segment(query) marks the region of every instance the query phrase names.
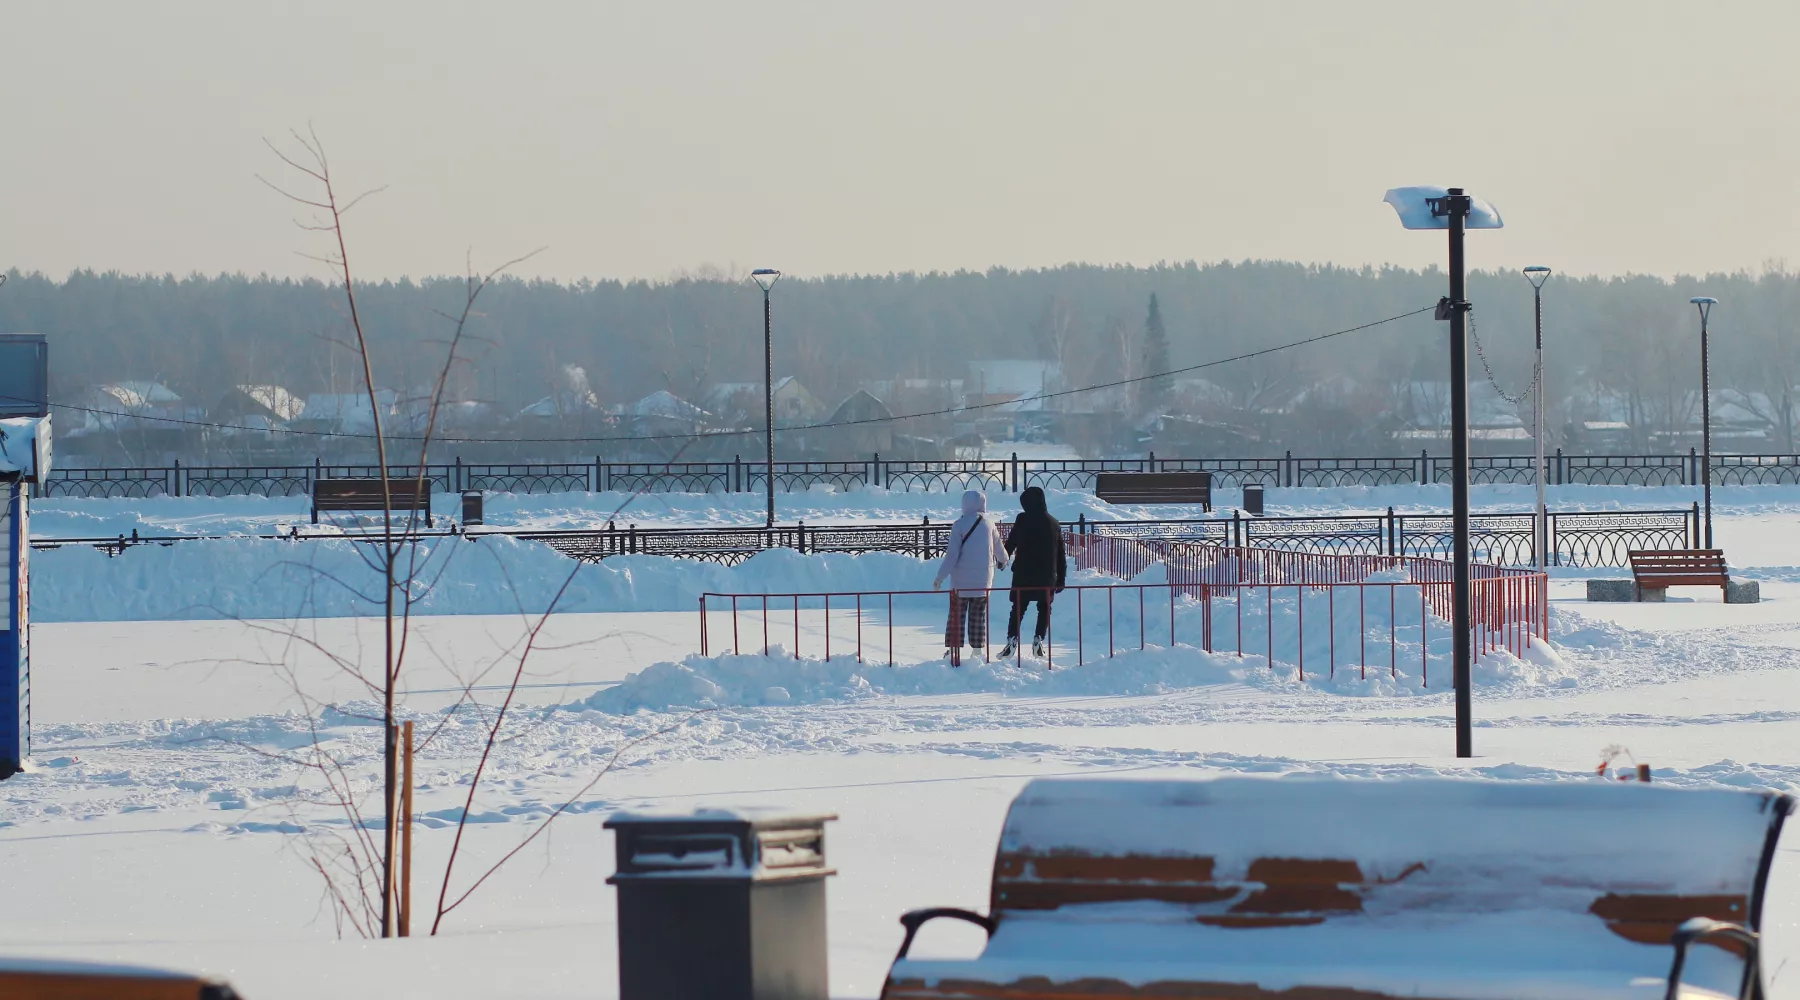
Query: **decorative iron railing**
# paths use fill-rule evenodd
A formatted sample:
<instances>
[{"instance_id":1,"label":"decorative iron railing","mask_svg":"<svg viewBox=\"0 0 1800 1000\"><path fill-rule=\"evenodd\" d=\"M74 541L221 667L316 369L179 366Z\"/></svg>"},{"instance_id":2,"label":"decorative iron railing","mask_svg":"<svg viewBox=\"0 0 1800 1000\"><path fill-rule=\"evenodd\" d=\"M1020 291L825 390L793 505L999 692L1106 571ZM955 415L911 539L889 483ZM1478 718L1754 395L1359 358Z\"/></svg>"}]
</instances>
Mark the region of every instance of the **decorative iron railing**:
<instances>
[{"instance_id":1,"label":"decorative iron railing","mask_svg":"<svg viewBox=\"0 0 1800 1000\"><path fill-rule=\"evenodd\" d=\"M1099 472L1210 471L1216 489L1236 489L1251 483L1272 487L1315 487L1443 484L1450 481L1451 460L1423 453L1415 457L1298 458L1290 453L1279 458L1199 459L1157 457L1075 460L1022 459L1015 456L965 460L893 460L874 455L858 460L775 462L774 479L779 492L799 492L823 485L842 492L871 487L907 492L945 492L973 488L1017 491L1029 486L1090 491ZM436 490L541 493L580 491L731 493L764 491L769 477L765 462L740 460L701 462L607 462L597 457L593 462L488 464L455 462L424 467ZM208 495L288 496L309 493L315 479L377 478L375 465L197 466L177 462L167 467L69 468L56 470L37 490L47 497L124 497ZM1697 485L1703 480L1699 455L1566 455L1559 451L1545 457L1546 482L1553 485L1572 484L1648 486ZM1716 486L1800 483L1800 455L1714 455L1711 479ZM1534 459L1527 456L1480 456L1471 460L1472 483L1534 483ZM392 468L395 477L419 475L416 465Z\"/></svg>"},{"instance_id":2,"label":"decorative iron railing","mask_svg":"<svg viewBox=\"0 0 1800 1000\"><path fill-rule=\"evenodd\" d=\"M1341 516L1249 518L1238 515L1190 519L1095 521L1082 517L1064 526L1072 546L1097 538L1140 543L1148 567L1159 545L1178 543L1339 555L1449 557L1452 542L1451 519L1443 514L1402 514L1389 509L1386 513ZM891 552L919 558L941 557L948 540L949 522L926 519L917 524L794 525L729 527L618 527L554 530L483 528L467 536L506 535L542 542L571 557L592 563L623 555L663 555L735 565L767 549L785 548L807 553ZM1700 535L1698 508L1685 509L1549 513L1549 563L1561 567L1624 566L1630 549L1692 549ZM1479 513L1471 517L1471 547L1476 558L1503 565L1528 566L1533 560L1530 512ZM88 544L118 554L135 545L166 545L218 536L142 536L135 534L110 538L33 538L36 549ZM246 536L293 541L360 537L337 531ZM462 533L456 528L412 533L412 537L441 537Z\"/></svg>"}]
</instances>

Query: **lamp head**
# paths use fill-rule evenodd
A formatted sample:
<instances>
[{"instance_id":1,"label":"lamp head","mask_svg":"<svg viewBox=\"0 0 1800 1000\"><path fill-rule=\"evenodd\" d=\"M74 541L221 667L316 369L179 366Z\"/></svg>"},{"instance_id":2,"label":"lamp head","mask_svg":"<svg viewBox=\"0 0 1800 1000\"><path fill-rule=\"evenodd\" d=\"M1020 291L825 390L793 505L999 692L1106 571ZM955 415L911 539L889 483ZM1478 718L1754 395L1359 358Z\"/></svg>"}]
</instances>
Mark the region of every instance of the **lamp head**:
<instances>
[{"instance_id":1,"label":"lamp head","mask_svg":"<svg viewBox=\"0 0 1800 1000\"><path fill-rule=\"evenodd\" d=\"M1385 194L1384 202L1393 206L1404 228L1446 230L1451 227L1447 202L1452 195L1464 196L1462 189L1449 189L1426 185L1391 189ZM1469 206L1465 221L1465 229L1503 229L1503 221L1495 208L1481 199L1469 196Z\"/></svg>"},{"instance_id":2,"label":"lamp head","mask_svg":"<svg viewBox=\"0 0 1800 1000\"><path fill-rule=\"evenodd\" d=\"M1545 266L1534 265L1523 268L1523 273L1534 288L1541 288L1551 273L1551 269Z\"/></svg>"},{"instance_id":3,"label":"lamp head","mask_svg":"<svg viewBox=\"0 0 1800 1000\"><path fill-rule=\"evenodd\" d=\"M1690 303L1696 305L1701 317L1703 330L1708 319L1711 307L1717 304L1718 299L1708 296L1698 296L1690 298Z\"/></svg>"},{"instance_id":4,"label":"lamp head","mask_svg":"<svg viewBox=\"0 0 1800 1000\"><path fill-rule=\"evenodd\" d=\"M781 276L782 272L776 269L760 268L752 271L750 277L763 291L768 292Z\"/></svg>"}]
</instances>

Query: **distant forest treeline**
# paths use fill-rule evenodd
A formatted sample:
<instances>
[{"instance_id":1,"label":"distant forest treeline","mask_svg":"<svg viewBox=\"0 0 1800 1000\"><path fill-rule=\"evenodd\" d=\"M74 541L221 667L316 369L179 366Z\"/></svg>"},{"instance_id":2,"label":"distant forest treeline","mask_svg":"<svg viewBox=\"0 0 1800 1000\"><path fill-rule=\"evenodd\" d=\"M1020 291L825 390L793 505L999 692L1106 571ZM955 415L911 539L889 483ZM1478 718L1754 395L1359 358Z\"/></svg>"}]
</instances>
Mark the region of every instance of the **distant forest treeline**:
<instances>
[{"instance_id":1,"label":"distant forest treeline","mask_svg":"<svg viewBox=\"0 0 1800 1000\"><path fill-rule=\"evenodd\" d=\"M1142 341L1148 299L1158 296L1172 366L1187 366L1325 333L1431 304L1446 291L1443 273L1386 267L1357 269L1262 261L1141 267L1072 265L1052 269L784 279L773 290L775 372L795 375L829 407L871 380L965 377L970 360L1036 357L1059 362L1069 386L1146 374ZM347 348L342 290L320 281L241 276L140 276L80 271L61 279L15 271L0 289L0 331L42 331L52 340L52 399L73 400L93 385L130 380L160 382L203 408L237 384L279 384L298 394L358 391L360 370ZM1691 425L1699 377L1698 323L1688 297L1705 293L1721 300L1712 317L1712 382L1765 414L1770 449L1793 452L1800 376L1800 276L1774 266L1761 272L1688 277L1552 278L1544 291L1550 409L1559 428L1603 400L1604 417L1626 416L1633 447L1648 448ZM711 275L660 282L502 280L486 291L450 395L511 413L558 390L570 365L581 367L601 404L630 402L662 388L693 401L712 383L761 381L761 292L733 275ZM1370 435L1369 406L1406 396L1408 384L1444 380L1446 326L1426 314L1376 329L1200 373L1250 409L1298 396L1327 380L1357 388L1366 401L1337 417L1325 410L1283 428L1275 445L1316 454L1404 452ZM464 288L460 277L363 283L359 302L375 346L377 381L402 393L431 383ZM1518 272L1483 272L1469 279L1478 335L1501 388L1516 393L1531 381L1532 292Z\"/></svg>"}]
</instances>

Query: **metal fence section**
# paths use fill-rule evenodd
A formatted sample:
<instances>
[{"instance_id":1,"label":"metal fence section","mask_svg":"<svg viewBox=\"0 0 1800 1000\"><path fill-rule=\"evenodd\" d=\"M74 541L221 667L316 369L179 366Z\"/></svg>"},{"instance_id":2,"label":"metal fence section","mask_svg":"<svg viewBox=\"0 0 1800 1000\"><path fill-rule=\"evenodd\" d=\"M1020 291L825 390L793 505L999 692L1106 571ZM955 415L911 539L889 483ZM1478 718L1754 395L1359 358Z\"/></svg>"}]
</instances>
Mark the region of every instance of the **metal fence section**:
<instances>
[{"instance_id":1,"label":"metal fence section","mask_svg":"<svg viewBox=\"0 0 1800 1000\"><path fill-rule=\"evenodd\" d=\"M1226 459L1165 458L1150 454L1140 458L1041 460L1012 456L965 460L893 460L876 455L854 460L775 462L774 475L777 491L798 492L825 485L841 492L872 487L909 492L952 492L970 488L1018 491L1028 486L1091 491L1100 472L1205 471L1213 475L1215 489L1236 489L1252 482L1273 488L1447 484L1452 469L1448 458L1421 453L1414 457L1294 457ZM729 493L766 491L768 464L758 461L654 462L608 462L597 456L590 462L491 464L450 463L425 466L436 490L451 492L472 489L520 493L587 491ZM41 496L118 497L209 495L301 495L319 478L375 478L380 472L374 465L208 466L177 463L167 467L59 468L38 489ZM1565 455L1560 451L1545 457L1546 482L1553 484L1660 486L1700 484L1702 459L1696 454L1590 456ZM1800 484L1800 455L1714 455L1713 482L1717 485ZM1471 459L1472 483L1533 483L1535 459L1527 456L1482 456ZM393 467L395 478L417 476L418 467Z\"/></svg>"},{"instance_id":2,"label":"metal fence section","mask_svg":"<svg viewBox=\"0 0 1800 1000\"><path fill-rule=\"evenodd\" d=\"M1087 568L1134 567L1147 558L1168 568L1168 583L1069 586L1052 602L1061 608L1049 623L1044 666L1054 670L1060 642L1064 664L1083 665L1133 649L1188 647L1293 666L1302 679L1310 668L1329 677L1351 667L1365 680L1371 667L1396 679L1417 660L1419 685L1429 686L1433 642L1447 646L1454 566L1449 561L1421 557L1336 555L1094 536L1083 540L1076 557ZM902 660L896 628L901 612L946 611L948 596L928 590L774 594L706 593L699 597L700 653L773 654L791 639L786 655L848 656L894 666ZM1541 573L1477 564L1473 586L1473 636L1477 655L1502 650L1523 657L1534 639L1548 638L1547 577ZM994 621L1000 599L1013 593L1004 587L985 590ZM952 650L949 662L960 663L960 650ZM1057 620L1064 621L1064 636L1056 635ZM991 633L983 654L992 657ZM1021 644L1015 665L1024 664Z\"/></svg>"},{"instance_id":3,"label":"metal fence section","mask_svg":"<svg viewBox=\"0 0 1800 1000\"><path fill-rule=\"evenodd\" d=\"M1343 555L1448 557L1451 550L1451 519L1446 515L1397 513L1390 509L1382 514L1251 519L1243 516L1097 522L1082 517L1064 526L1066 543L1073 551L1104 544L1130 552L1129 541L1150 554L1171 543ZM539 542L588 563L626 555L662 555L736 565L767 549L786 548L805 553L896 553L927 560L943 555L951 522L926 519L917 524L796 525L727 527L620 527L550 530L484 527L467 536L506 535ZM1624 566L1630 550L1692 549L1699 536L1699 511L1690 509L1549 513L1551 566L1563 567ZM1471 517L1471 542L1476 558L1503 565L1526 565L1532 561L1530 512L1482 513ZM137 544L167 545L223 537L250 537L294 542L359 537L339 530L312 532L294 531L277 535L203 535L34 538L36 549L89 544L116 555ZM1156 561L1148 554L1131 569L1123 564L1097 568L1131 577ZM416 537L438 537L460 533L455 529L411 533ZM1011 524L998 525L1003 535Z\"/></svg>"}]
</instances>

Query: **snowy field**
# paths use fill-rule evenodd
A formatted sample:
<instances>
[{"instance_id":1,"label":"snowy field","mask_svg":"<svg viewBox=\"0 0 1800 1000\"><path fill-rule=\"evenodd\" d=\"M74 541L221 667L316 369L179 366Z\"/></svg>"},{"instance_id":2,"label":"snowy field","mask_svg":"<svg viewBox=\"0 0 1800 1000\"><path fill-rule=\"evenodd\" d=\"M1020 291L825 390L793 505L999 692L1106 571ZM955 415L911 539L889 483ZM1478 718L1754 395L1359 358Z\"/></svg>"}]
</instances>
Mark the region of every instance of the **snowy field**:
<instances>
[{"instance_id":1,"label":"snowy field","mask_svg":"<svg viewBox=\"0 0 1800 1000\"><path fill-rule=\"evenodd\" d=\"M849 660L697 656L696 590L928 586L930 570L900 556L823 557L773 551L734 571L642 557L597 567L545 630L521 680L520 712L471 811L458 889L590 782L621 747L620 765L446 921L441 937L384 942L340 940L305 855L311 839L344 828L308 773L285 760L318 736L373 776L381 739L366 695L331 658L374 663L381 626L318 584L319 565L347 574L358 564L331 543L208 542L131 550L118 560L78 548L38 554L32 584L40 623L34 643L35 770L0 784L0 953L160 963L229 977L250 1000L321 995L595 997L617 992L611 838L600 825L614 809L751 803L839 813L829 832L833 995L874 997L898 940L901 910L938 903L984 909L995 843L1007 802L1030 776L1320 774L1363 780L1431 773L1586 781L1608 745L1623 745L1670 784L1800 788L1800 487L1720 489L1718 534L1734 566L1763 583L1763 604L1725 607L1714 590L1690 589L1664 605L1585 605L1576 577L1553 580L1553 648L1477 670L1475 761L1453 759L1448 693L1296 676L1255 659L1156 648L1046 675L1039 665L865 667ZM530 609L561 581L567 561L525 544L491 538L449 557L440 604L414 622L403 712L435 737L421 754L416 898L428 914L490 712L511 679ZM34 508L38 535L250 531L305 519L304 500L46 501ZM1766 917L1772 996L1800 998L1800 848L1796 833L1778 856ZM784 511L815 521L949 518L953 497L873 493L784 496ZM1273 513L1431 508L1448 502L1447 489L1278 490ZM491 521L561 527L602 522L622 499L573 495L489 499ZM668 496L635 500L636 523L754 522L760 498ZM1551 492L1555 508L1686 506L1698 491L1563 487ZM979 944L956 927L932 928L916 954L970 954ZM897 624L898 642L928 652L942 623L923 612ZM1080 494L1052 494L1053 513L1125 516ZM1478 488L1482 508L1524 509L1529 487ZM478 704L447 713L469 689Z\"/></svg>"},{"instance_id":2,"label":"snowy field","mask_svg":"<svg viewBox=\"0 0 1800 1000\"><path fill-rule=\"evenodd\" d=\"M52 498L34 502L32 533L42 537L113 537L136 530L145 535L194 535L277 532L297 525L311 530L308 498L235 496L132 499ZM609 520L619 527L762 525L766 501L763 494L578 493L494 494L486 496L484 513L487 525L545 530L604 527ZM937 523L957 517L959 492L901 492L878 488L839 492L821 486L809 492L777 494L778 514L784 523L800 520L810 525L916 522L927 516ZM1400 513L1447 511L1451 502L1450 486L1395 485L1378 487L1272 488L1266 491L1266 514L1273 516L1383 513L1390 506ZM1547 503L1553 510L1685 509L1701 498L1698 487L1639 487L1567 485L1547 488ZM1123 520L1204 516L1200 507L1187 505L1130 506L1106 504L1087 491L1046 490L1051 512L1062 519ZM1742 515L1800 514L1800 485L1715 486L1715 509ZM1532 485L1473 485L1470 498L1475 511L1528 511L1536 500ZM996 490L989 494L989 510L1008 517L1018 509L1015 495ZM460 496L440 493L433 500L434 516L459 517ZM1228 513L1241 502L1240 490L1215 490L1215 510Z\"/></svg>"}]
</instances>

